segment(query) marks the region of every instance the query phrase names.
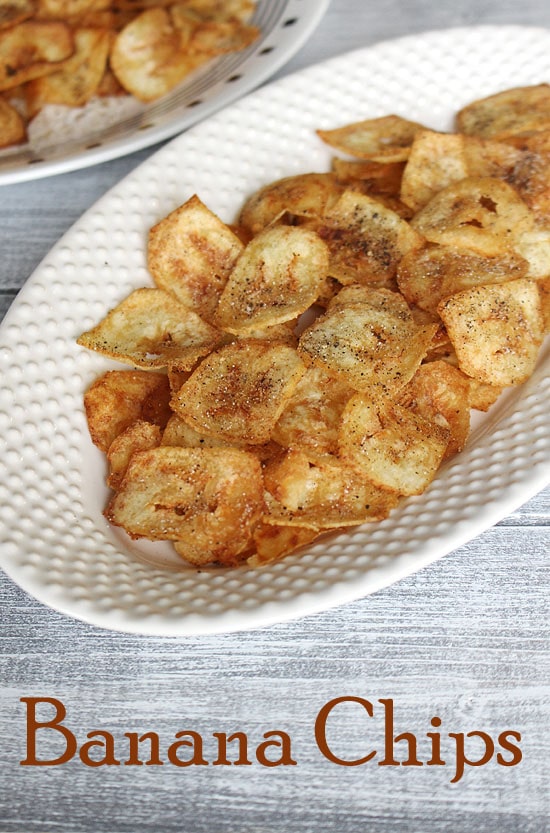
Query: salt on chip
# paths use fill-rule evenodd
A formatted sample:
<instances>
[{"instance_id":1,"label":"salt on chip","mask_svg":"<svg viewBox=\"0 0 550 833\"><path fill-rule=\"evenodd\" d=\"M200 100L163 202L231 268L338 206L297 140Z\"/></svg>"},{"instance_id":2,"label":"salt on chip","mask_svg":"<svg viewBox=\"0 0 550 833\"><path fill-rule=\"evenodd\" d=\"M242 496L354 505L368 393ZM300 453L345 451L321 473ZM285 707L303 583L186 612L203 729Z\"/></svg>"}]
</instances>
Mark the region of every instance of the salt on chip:
<instances>
[{"instance_id":1,"label":"salt on chip","mask_svg":"<svg viewBox=\"0 0 550 833\"><path fill-rule=\"evenodd\" d=\"M215 318L216 325L227 332L238 334L248 334L259 328L282 323L295 319L315 302L321 290L328 273L328 250L324 242L313 232L301 227L274 226L259 233L244 249L230 274L221 296Z\"/></svg>"},{"instance_id":2,"label":"salt on chip","mask_svg":"<svg viewBox=\"0 0 550 833\"><path fill-rule=\"evenodd\" d=\"M76 341L81 345L127 364L145 368L170 367L181 370L190 370L199 358L210 352L219 340L219 332L169 294L160 289L142 288L134 291L116 306L97 326L81 335Z\"/></svg>"},{"instance_id":3,"label":"salt on chip","mask_svg":"<svg viewBox=\"0 0 550 833\"><path fill-rule=\"evenodd\" d=\"M168 419L168 405L170 394L167 377L163 374L134 370L111 370L102 375L89 387L84 396L84 405L89 429L92 440L97 447L106 453L116 437L137 420L147 421L164 428Z\"/></svg>"},{"instance_id":4,"label":"salt on chip","mask_svg":"<svg viewBox=\"0 0 550 833\"><path fill-rule=\"evenodd\" d=\"M173 294L180 302L208 320L213 316L228 276L243 248L243 244L230 228L195 195L150 229L148 245L148 266L157 286Z\"/></svg>"},{"instance_id":5,"label":"salt on chip","mask_svg":"<svg viewBox=\"0 0 550 833\"><path fill-rule=\"evenodd\" d=\"M411 224L429 240L433 242L481 249L492 248L500 251L512 248L529 263L528 276L535 278L543 277L550 272L550 229L539 226L533 213L512 186L501 180L490 177L470 177L446 187L433 197L411 220Z\"/></svg>"},{"instance_id":6,"label":"salt on chip","mask_svg":"<svg viewBox=\"0 0 550 833\"><path fill-rule=\"evenodd\" d=\"M381 162L399 162L407 159L414 137L418 131L424 129L423 125L403 118L397 115L391 115L378 118L364 120L346 125L339 128L328 130L317 130L317 133L326 144L354 157Z\"/></svg>"},{"instance_id":7,"label":"salt on chip","mask_svg":"<svg viewBox=\"0 0 550 833\"><path fill-rule=\"evenodd\" d=\"M371 301L360 303L338 303L338 295L327 311L302 333L299 343L299 351L307 361L321 367L357 391L371 391L378 396L392 396L411 379L425 355L437 328L437 324L416 325L405 301L398 294L383 290L372 290Z\"/></svg>"},{"instance_id":8,"label":"salt on chip","mask_svg":"<svg viewBox=\"0 0 550 833\"><path fill-rule=\"evenodd\" d=\"M32 79L58 70L62 62L71 56L74 50L74 39L70 27L63 22L27 20L15 26L0 32L0 90L10 89Z\"/></svg>"},{"instance_id":9,"label":"salt on chip","mask_svg":"<svg viewBox=\"0 0 550 833\"><path fill-rule=\"evenodd\" d=\"M109 474L107 480L107 484L111 489L116 490L120 487L132 456L136 452L150 449L160 445L161 431L159 426L143 420L137 420L117 436L110 445L106 455L109 465Z\"/></svg>"},{"instance_id":10,"label":"salt on chip","mask_svg":"<svg viewBox=\"0 0 550 833\"><path fill-rule=\"evenodd\" d=\"M318 218L322 216L327 206L341 195L343 190L335 175L330 173L308 173L282 178L264 186L248 197L239 214L239 224L254 235L263 229L285 212L303 218Z\"/></svg>"},{"instance_id":11,"label":"salt on chip","mask_svg":"<svg viewBox=\"0 0 550 833\"><path fill-rule=\"evenodd\" d=\"M394 276L400 259L410 251L420 249L424 242L423 237L395 212L368 195L348 190L325 212L322 225L317 232L327 244L330 251L329 274L343 283L369 283L390 281Z\"/></svg>"},{"instance_id":12,"label":"salt on chip","mask_svg":"<svg viewBox=\"0 0 550 833\"><path fill-rule=\"evenodd\" d=\"M173 410L200 433L208 435L255 445L267 442L270 438L273 428L305 370L304 364L294 349L282 344L250 340L240 340L234 343L221 347L203 360L172 400Z\"/></svg>"},{"instance_id":13,"label":"salt on chip","mask_svg":"<svg viewBox=\"0 0 550 833\"><path fill-rule=\"evenodd\" d=\"M305 527L315 530L340 528L385 519L397 503L395 495L374 485L351 467L338 461L334 464L327 463L311 464L304 453L290 448L284 455L269 462L264 469L265 485L268 493L266 497L267 511L263 518L264 523L280 526Z\"/></svg>"},{"instance_id":14,"label":"salt on chip","mask_svg":"<svg viewBox=\"0 0 550 833\"><path fill-rule=\"evenodd\" d=\"M236 564L249 554L252 532L261 517L264 508L262 472L260 462L251 454L235 449L202 448L198 449L164 447L134 453L119 490L114 496L105 513L110 522L123 528L132 537L175 541L180 554L194 563L200 558L202 563Z\"/></svg>"},{"instance_id":15,"label":"salt on chip","mask_svg":"<svg viewBox=\"0 0 550 833\"><path fill-rule=\"evenodd\" d=\"M187 423L176 414L172 414L165 427L160 444L168 446L180 446L190 448L221 448L234 447L251 452L260 460L268 459L274 456L281 449L276 443L271 441L261 445L251 445L245 441L228 440L223 438L210 436L200 432Z\"/></svg>"},{"instance_id":16,"label":"salt on chip","mask_svg":"<svg viewBox=\"0 0 550 833\"><path fill-rule=\"evenodd\" d=\"M392 405L386 409L379 410L370 399L358 394L349 401L343 416L341 431L340 450L342 458L370 481L380 487L405 496L421 494L433 479L446 452L450 433L449 429L428 420L397 404Z\"/></svg>"},{"instance_id":17,"label":"salt on chip","mask_svg":"<svg viewBox=\"0 0 550 833\"><path fill-rule=\"evenodd\" d=\"M430 422L438 424L450 431L444 459L452 456L463 449L470 431L470 380L459 370L443 360L436 360L420 366L414 376L400 396L399 403Z\"/></svg>"},{"instance_id":18,"label":"salt on chip","mask_svg":"<svg viewBox=\"0 0 550 833\"><path fill-rule=\"evenodd\" d=\"M542 84L508 89L470 103L459 111L456 117L456 124L459 132L495 139L504 140L519 136L528 135L537 131L550 129L550 84Z\"/></svg>"},{"instance_id":19,"label":"salt on chip","mask_svg":"<svg viewBox=\"0 0 550 833\"><path fill-rule=\"evenodd\" d=\"M107 29L89 28L76 28L74 32L75 53L63 63L63 67L58 71L31 81L26 85L25 96L29 116L33 116L47 104L59 104L72 107L84 106L96 93L105 71L110 47L110 34Z\"/></svg>"},{"instance_id":20,"label":"salt on chip","mask_svg":"<svg viewBox=\"0 0 550 833\"><path fill-rule=\"evenodd\" d=\"M483 382L498 386L516 385L525 381L534 370L538 351L543 339L543 323L540 299L537 283L528 279L519 279L500 284L481 286L457 293L440 304L439 311L457 355L459 367L468 375Z\"/></svg>"},{"instance_id":21,"label":"salt on chip","mask_svg":"<svg viewBox=\"0 0 550 833\"><path fill-rule=\"evenodd\" d=\"M437 193L454 182L470 177L486 176L506 179L510 177L522 155L520 151L508 145L459 134L448 134L425 130L418 133L412 145L410 155L403 174L400 194L402 201L416 211L423 207Z\"/></svg>"},{"instance_id":22,"label":"salt on chip","mask_svg":"<svg viewBox=\"0 0 550 833\"><path fill-rule=\"evenodd\" d=\"M462 290L481 284L498 283L524 277L528 270L528 262L512 249L503 248L497 255L490 256L472 249L433 244L403 257L397 268L397 282L400 290L407 301L433 314L437 313L438 304L445 298Z\"/></svg>"},{"instance_id":23,"label":"salt on chip","mask_svg":"<svg viewBox=\"0 0 550 833\"><path fill-rule=\"evenodd\" d=\"M320 368L312 366L306 372L299 382L292 396L287 403L272 432L272 438L282 446L294 448L302 451L312 461L325 461L332 455L338 454L338 434L341 416L345 405L353 392L346 384L331 376Z\"/></svg>"}]
</instances>

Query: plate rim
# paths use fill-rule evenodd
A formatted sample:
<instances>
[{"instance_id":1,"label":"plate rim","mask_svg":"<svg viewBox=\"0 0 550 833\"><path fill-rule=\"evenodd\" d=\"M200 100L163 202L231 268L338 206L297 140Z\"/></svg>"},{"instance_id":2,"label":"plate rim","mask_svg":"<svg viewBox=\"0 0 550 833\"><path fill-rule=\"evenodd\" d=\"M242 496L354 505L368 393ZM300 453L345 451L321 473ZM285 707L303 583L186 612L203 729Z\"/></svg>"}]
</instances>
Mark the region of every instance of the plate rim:
<instances>
[{"instance_id":1,"label":"plate rim","mask_svg":"<svg viewBox=\"0 0 550 833\"><path fill-rule=\"evenodd\" d=\"M118 619L110 612L103 622L87 614L85 609L75 610L74 604L54 603L37 594L32 580L26 582L1 559L2 567L10 578L39 602L75 619L100 628L139 635L176 637L245 631L281 623L324 611L365 597L419 571L487 531L497 522L542 490L550 483L550 472L540 469L527 487L523 486L520 493L508 490L505 496L492 511L490 523L478 519L473 534L470 528L448 538L444 547L439 546L436 554L429 550L422 556L416 553L411 567L406 557L395 558L382 572L378 567L373 568L377 578L373 583L373 570L368 573L369 588L365 589L362 584L338 586L337 598L333 599L334 588L319 594L296 596L290 605L279 605L268 614L262 605L251 611L243 610L231 612L216 619L203 617L196 627L181 627L181 621L162 619L154 622L155 616L146 616L135 620L128 617L125 610L116 610ZM223 118L224 109L246 105L246 99L256 96L270 95L270 90L295 83L294 79L341 61L353 60L356 56L387 45L427 37L447 36L457 31L469 34L489 29L503 31L529 31L542 34L550 39L550 30L539 27L483 25L450 29L437 29L378 42L323 61L279 79L235 102L212 116L207 120ZM143 162L96 201L62 237L53 247L25 284L0 325L0 331L7 327L18 305L18 299L25 300L26 291L32 292L33 279L50 255L63 245L75 226L81 223L128 180L139 175L152 159L156 160L185 137L178 136ZM189 129L200 131L202 122Z\"/></svg>"}]
</instances>

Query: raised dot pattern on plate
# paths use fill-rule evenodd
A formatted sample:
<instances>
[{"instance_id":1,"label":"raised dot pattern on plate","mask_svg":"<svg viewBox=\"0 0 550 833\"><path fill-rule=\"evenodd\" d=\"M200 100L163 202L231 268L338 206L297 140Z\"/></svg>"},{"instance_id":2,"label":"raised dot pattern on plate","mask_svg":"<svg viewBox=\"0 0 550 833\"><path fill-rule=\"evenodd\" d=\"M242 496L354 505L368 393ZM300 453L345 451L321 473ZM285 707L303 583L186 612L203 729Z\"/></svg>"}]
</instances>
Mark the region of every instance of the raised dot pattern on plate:
<instances>
[{"instance_id":1,"label":"raised dot pattern on plate","mask_svg":"<svg viewBox=\"0 0 550 833\"><path fill-rule=\"evenodd\" d=\"M198 570L171 561L153 545L131 541L107 525L102 513L107 498L104 457L90 443L83 411L82 394L92 380L114 364L77 346L75 339L134 287L151 284L144 255L148 228L195 192L226 221L232 221L246 196L265 182L300 171L329 169L330 153L315 135L315 128L336 126L362 118L396 112L440 130L451 127L452 113L469 100L506 87L548 80L550 72L550 32L524 27L481 27L420 35L354 52L292 76L251 95L172 141L109 192L64 236L24 287L0 329L0 485L0 549L2 566L20 585L50 606L97 625L134 632L170 635L231 631L282 621L363 596L417 570L485 530L545 486L549 478L550 432L547 416L550 381L548 344L531 381L510 393L476 425L466 451L448 463L424 495L404 501L388 520L321 539L303 552L259 570Z\"/></svg>"}]
</instances>

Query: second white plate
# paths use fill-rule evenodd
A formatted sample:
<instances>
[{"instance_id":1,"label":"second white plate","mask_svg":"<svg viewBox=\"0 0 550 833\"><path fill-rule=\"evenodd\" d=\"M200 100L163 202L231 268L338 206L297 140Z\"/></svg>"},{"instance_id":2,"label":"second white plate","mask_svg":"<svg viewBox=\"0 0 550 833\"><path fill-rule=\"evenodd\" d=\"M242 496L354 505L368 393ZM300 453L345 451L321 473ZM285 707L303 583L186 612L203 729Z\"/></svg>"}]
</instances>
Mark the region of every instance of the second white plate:
<instances>
[{"instance_id":1,"label":"second white plate","mask_svg":"<svg viewBox=\"0 0 550 833\"><path fill-rule=\"evenodd\" d=\"M179 133L252 90L272 75L294 55L316 27L326 10L329 0L258 0L252 23L261 29L260 39L247 49L218 58L158 102L144 105L129 97L95 101L87 108L58 108L56 129L50 140L39 137L33 142L0 150L0 185L31 180L94 165L153 145Z\"/></svg>"}]
</instances>

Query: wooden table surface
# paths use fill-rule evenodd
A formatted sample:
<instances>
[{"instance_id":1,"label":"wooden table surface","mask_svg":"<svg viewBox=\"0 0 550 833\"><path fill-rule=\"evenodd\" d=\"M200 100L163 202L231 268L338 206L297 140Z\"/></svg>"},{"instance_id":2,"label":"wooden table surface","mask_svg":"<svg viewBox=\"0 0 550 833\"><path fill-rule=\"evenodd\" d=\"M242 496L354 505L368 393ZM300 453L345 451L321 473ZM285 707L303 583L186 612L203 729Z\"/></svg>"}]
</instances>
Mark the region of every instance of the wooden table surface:
<instances>
[{"instance_id":1,"label":"wooden table surface","mask_svg":"<svg viewBox=\"0 0 550 833\"><path fill-rule=\"evenodd\" d=\"M247 633L170 639L124 635L80 623L42 606L1 573L0 833L168 833L229 833L322 832L417 833L541 833L549 829L548 770L549 670L548 609L549 489L494 527L423 571L367 598L324 613ZM157 148L150 148L124 158L57 177L0 188L0 318L47 251L88 207ZM550 27L550 5L544 0L376 0L334 0L313 36L276 77L352 49L405 34L468 24L526 24ZM81 747L89 731L109 731L116 740L115 758L128 759L127 733L157 733L164 765L87 767L77 754L68 764L46 767L24 767L27 702L19 698L52 698L66 705L66 722ZM443 765L379 765L393 704L393 734L408 732L417 739L417 757L422 764L438 758L434 744L440 734ZM177 732L192 730L203 738L205 765L175 766L166 757ZM251 765L212 765L219 753L213 733L245 733ZM491 760L460 775L461 742L467 758L479 761L486 750ZM323 753L322 710L330 711L326 732L332 759ZM280 744L262 757L261 745L270 731ZM342 763L368 755L377 746L378 757L353 767ZM288 764L266 766L269 755Z\"/></svg>"}]
</instances>

